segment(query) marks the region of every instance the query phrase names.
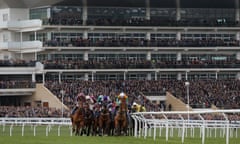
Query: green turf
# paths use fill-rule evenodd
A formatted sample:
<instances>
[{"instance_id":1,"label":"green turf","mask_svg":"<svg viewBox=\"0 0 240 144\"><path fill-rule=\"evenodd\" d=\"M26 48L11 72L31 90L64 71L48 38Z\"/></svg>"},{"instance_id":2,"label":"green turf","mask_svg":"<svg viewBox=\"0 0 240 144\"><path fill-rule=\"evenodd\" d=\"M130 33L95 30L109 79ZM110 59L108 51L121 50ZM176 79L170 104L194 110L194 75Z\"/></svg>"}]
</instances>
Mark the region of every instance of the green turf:
<instances>
[{"instance_id":1,"label":"green turf","mask_svg":"<svg viewBox=\"0 0 240 144\"><path fill-rule=\"evenodd\" d=\"M169 140L166 142L165 131L166 130L162 130L161 137L159 132L157 132L157 136L154 142L152 135L144 139L144 137L138 138L131 136L102 136L104 137L96 136L70 136L70 128L66 126L61 127L60 136L58 136L58 126L54 126L49 129L45 126L40 126L36 127L36 136L33 136L34 127L28 126L24 126L24 136L22 136L22 126L13 126L12 136L10 136L10 129L9 125L4 128L0 125L0 144L181 144L181 137L177 137L177 130L174 131L173 137L169 136ZM215 139L214 130L212 133L212 138L206 136L205 144L225 144L226 142L225 137L219 137L219 131L217 131L217 136ZM188 131L188 137L185 137L184 144L201 144L201 139L199 135L199 131L196 130L193 138L190 137L190 131ZM229 144L240 144L240 133L236 139L234 132L234 137L230 138ZM48 136L46 136L46 129L48 132ZM150 134L153 135L153 133Z\"/></svg>"}]
</instances>

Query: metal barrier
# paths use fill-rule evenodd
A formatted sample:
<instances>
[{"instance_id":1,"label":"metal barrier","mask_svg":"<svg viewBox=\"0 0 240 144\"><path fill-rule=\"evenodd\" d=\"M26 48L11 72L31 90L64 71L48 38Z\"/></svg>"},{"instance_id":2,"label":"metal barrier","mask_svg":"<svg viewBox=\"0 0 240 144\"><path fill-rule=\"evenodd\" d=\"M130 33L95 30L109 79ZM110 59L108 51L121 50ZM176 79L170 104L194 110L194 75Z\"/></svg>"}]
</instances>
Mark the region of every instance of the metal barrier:
<instances>
[{"instance_id":1,"label":"metal barrier","mask_svg":"<svg viewBox=\"0 0 240 144\"><path fill-rule=\"evenodd\" d=\"M240 129L240 120L230 121L226 114L227 112L232 114L240 112L240 110L210 110L206 111L177 111L165 112L142 112L130 114L134 120L134 137L138 138L142 137L146 138L149 137L153 137L153 139L156 140L157 129L160 137L162 136L164 128L166 143L169 139L172 135L173 137L174 129L177 129L177 136L181 138L181 142L184 143L184 139L189 136L187 135L190 133L189 137L194 137L196 129L200 129L200 133L199 137L201 138L202 144L204 144L206 137L217 137L217 131L219 131L219 137L226 137L226 144L229 144L229 137L239 137L238 132ZM221 115L224 119L220 120L216 119L210 120L204 119L203 114L216 114ZM198 115L197 119L193 119L188 115ZM175 115L175 118L169 118L169 115ZM184 120L184 115L186 116ZM151 134L153 131L153 136Z\"/></svg>"},{"instance_id":2,"label":"metal barrier","mask_svg":"<svg viewBox=\"0 0 240 144\"><path fill-rule=\"evenodd\" d=\"M4 127L3 128L3 131L5 131L6 126L9 126L9 135L12 136L13 134L13 128L16 126L20 126L21 128L21 135L24 136L25 128L26 126L30 126L33 127L33 136L36 136L36 130L38 126L45 126L46 130L46 135L47 137L50 131L52 126L57 126L58 128L57 127L58 134L56 135L60 136L61 134L61 127L64 126L69 126L70 134L72 137L71 122L70 118L0 118L0 126Z\"/></svg>"}]
</instances>

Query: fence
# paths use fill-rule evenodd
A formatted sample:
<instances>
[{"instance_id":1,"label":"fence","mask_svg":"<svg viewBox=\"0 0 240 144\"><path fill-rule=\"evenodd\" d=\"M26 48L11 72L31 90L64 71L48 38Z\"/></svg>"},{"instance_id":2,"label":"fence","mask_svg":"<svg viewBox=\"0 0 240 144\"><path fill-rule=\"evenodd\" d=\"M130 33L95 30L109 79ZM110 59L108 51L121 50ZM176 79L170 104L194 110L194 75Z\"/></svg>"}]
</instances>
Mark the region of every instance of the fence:
<instances>
[{"instance_id":1,"label":"fence","mask_svg":"<svg viewBox=\"0 0 240 144\"><path fill-rule=\"evenodd\" d=\"M9 129L9 135L11 136L13 135L14 127L21 127L21 135L24 136L26 126L30 126L33 132L33 135L36 136L36 132L38 127L45 127L45 133L47 137L49 133L50 132L52 127L55 126L57 126L57 135L60 136L61 134L61 127L64 126L68 126L70 135L72 136L71 123L71 122L70 118L0 118L0 126L2 126L2 131L5 132L7 126Z\"/></svg>"},{"instance_id":2,"label":"fence","mask_svg":"<svg viewBox=\"0 0 240 144\"><path fill-rule=\"evenodd\" d=\"M198 130L200 135L198 135L201 139L201 143L204 144L206 137L215 137L219 136L226 139L226 144L229 144L229 139L233 137L238 138L240 137L240 110L216 110L212 111L208 110L206 111L188 111L156 112L142 112L130 114L134 122L134 137L138 138L143 137L146 139L148 137L152 137L155 141L158 133L159 137L164 136L167 142L174 134L181 138L181 142L184 143L185 138L188 137L195 138ZM68 135L72 136L71 123L70 118L0 118L0 126L3 132L9 130L9 135L12 136L14 131L14 127L20 127L20 132L23 137L25 133L25 127L30 126L32 135L36 136L37 129L43 128L44 133L47 137L52 128L53 127L57 128L57 136L61 136L61 128L64 126L69 128L66 130Z\"/></svg>"},{"instance_id":3,"label":"fence","mask_svg":"<svg viewBox=\"0 0 240 144\"><path fill-rule=\"evenodd\" d=\"M172 134L177 131L177 136L181 138L181 142L183 143L186 136L194 137L196 130L199 130L199 136L201 139L201 143L204 144L206 136L209 137L217 137L217 132L220 137L226 137L226 144L229 144L229 137L240 137L238 133L240 126L240 110L209 110L205 111L179 111L165 112L167 111L161 112L141 112L132 114L132 118L134 119L134 136L137 138L143 137L146 138L152 136L155 141L156 139L158 129L159 136L162 136L164 131L165 133L166 143L170 137L174 135ZM153 136L151 135L153 131Z\"/></svg>"}]
</instances>

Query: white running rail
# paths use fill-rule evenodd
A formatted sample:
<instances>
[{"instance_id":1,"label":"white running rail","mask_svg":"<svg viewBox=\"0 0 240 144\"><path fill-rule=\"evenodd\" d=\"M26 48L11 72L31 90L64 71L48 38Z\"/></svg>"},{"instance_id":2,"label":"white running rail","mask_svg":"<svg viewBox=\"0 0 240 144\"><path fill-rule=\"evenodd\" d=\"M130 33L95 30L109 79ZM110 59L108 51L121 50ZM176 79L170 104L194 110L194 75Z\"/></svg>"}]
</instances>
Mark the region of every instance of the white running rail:
<instances>
[{"instance_id":1,"label":"white running rail","mask_svg":"<svg viewBox=\"0 0 240 144\"><path fill-rule=\"evenodd\" d=\"M62 135L61 134L61 127L64 126L68 126L69 128L70 134L72 137L71 122L70 118L13 118L3 117L5 118L0 118L0 126L2 126L3 133L5 131L5 127L8 126L9 126L9 135L12 136L13 134L13 130L15 126L21 127L21 133L23 137L25 132L25 127L27 126L31 126L33 129L33 135L36 136L37 128L39 126L45 126L46 130L46 136L48 136L50 131L51 127L56 126L57 126L58 136Z\"/></svg>"},{"instance_id":2,"label":"white running rail","mask_svg":"<svg viewBox=\"0 0 240 144\"><path fill-rule=\"evenodd\" d=\"M233 137L239 137L238 131L240 130L240 110L218 110L196 111L173 111L151 112L141 112L130 114L134 120L134 135L137 139L142 136L145 138L151 136L153 130L153 139L156 140L157 129L159 136L163 135L163 132L165 132L166 143L169 139L169 137L173 136L174 130L172 129L177 129L178 133L178 137L181 137L182 144L184 143L184 140L190 132L190 137L194 137L195 129L196 128L200 129L201 144L205 144L205 137L217 137L217 131L220 131L220 136L226 138L226 144L229 144L229 139ZM238 120L230 120L228 114L238 116ZM217 118L209 120L204 119L204 115L212 115L212 118Z\"/></svg>"}]
</instances>

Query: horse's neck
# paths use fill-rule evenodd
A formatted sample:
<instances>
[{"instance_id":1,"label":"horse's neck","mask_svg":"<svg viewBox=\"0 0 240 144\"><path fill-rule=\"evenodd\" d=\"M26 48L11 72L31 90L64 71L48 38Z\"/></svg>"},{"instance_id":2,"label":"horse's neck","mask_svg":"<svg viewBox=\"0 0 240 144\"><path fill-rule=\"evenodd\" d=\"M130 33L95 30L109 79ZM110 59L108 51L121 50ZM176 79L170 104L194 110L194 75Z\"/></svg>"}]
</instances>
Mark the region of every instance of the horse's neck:
<instances>
[{"instance_id":1,"label":"horse's neck","mask_svg":"<svg viewBox=\"0 0 240 144\"><path fill-rule=\"evenodd\" d=\"M78 114L82 115L83 113L84 115L84 109L83 108L79 108L78 110Z\"/></svg>"},{"instance_id":2,"label":"horse's neck","mask_svg":"<svg viewBox=\"0 0 240 144\"><path fill-rule=\"evenodd\" d=\"M126 104L124 103L123 102L120 106L120 111L126 111Z\"/></svg>"},{"instance_id":3,"label":"horse's neck","mask_svg":"<svg viewBox=\"0 0 240 144\"><path fill-rule=\"evenodd\" d=\"M108 113L108 109L106 108L102 109L101 112L105 114Z\"/></svg>"}]
</instances>

